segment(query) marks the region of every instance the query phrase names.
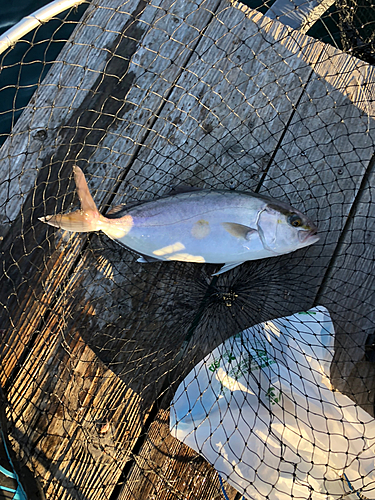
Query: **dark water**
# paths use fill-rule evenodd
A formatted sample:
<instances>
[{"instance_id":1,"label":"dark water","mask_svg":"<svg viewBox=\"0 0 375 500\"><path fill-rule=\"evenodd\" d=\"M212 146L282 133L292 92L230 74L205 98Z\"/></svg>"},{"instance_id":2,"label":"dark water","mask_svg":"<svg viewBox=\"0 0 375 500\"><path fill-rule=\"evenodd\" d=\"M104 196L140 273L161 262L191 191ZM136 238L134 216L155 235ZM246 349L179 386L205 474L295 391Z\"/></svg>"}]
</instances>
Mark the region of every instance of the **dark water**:
<instances>
[{"instance_id":1,"label":"dark water","mask_svg":"<svg viewBox=\"0 0 375 500\"><path fill-rule=\"evenodd\" d=\"M16 2L9 1L7 2L2 2L0 9L0 34L1 34L8 29L18 22L19 20L45 5L49 3L48 1L38 0L19 0Z\"/></svg>"},{"instance_id":2,"label":"dark water","mask_svg":"<svg viewBox=\"0 0 375 500\"><path fill-rule=\"evenodd\" d=\"M54 20L50 21L43 26L22 38L24 41L16 44L14 48L8 50L0 56L1 67L0 80L0 145L4 142L15 122L30 99L38 84L50 68L50 63L54 60L75 27L75 23L61 23L60 18L69 21L78 21L86 8L87 3L71 11L65 11ZM5 1L0 8L0 35L24 17L34 12L50 2L38 0L19 0L15 2L8 2L7 6Z\"/></svg>"}]
</instances>

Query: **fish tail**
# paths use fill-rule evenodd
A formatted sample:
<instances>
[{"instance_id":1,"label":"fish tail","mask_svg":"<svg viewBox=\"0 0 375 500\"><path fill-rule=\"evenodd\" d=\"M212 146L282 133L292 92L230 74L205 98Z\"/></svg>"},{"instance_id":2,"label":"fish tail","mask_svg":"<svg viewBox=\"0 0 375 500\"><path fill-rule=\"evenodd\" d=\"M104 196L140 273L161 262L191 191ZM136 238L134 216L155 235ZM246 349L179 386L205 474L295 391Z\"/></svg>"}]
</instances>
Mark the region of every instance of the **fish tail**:
<instances>
[{"instance_id":1,"label":"fish tail","mask_svg":"<svg viewBox=\"0 0 375 500\"><path fill-rule=\"evenodd\" d=\"M117 219L109 219L100 214L93 198L89 190L84 174L80 168L75 165L73 169L77 192L81 205L81 209L67 214L59 214L38 218L43 222L55 227L74 232L91 232L101 230L111 238L114 239L120 238L127 234L133 225L132 216L126 215Z\"/></svg>"},{"instance_id":2,"label":"fish tail","mask_svg":"<svg viewBox=\"0 0 375 500\"><path fill-rule=\"evenodd\" d=\"M94 220L91 220L90 214L85 213L80 210L67 214L62 214L52 215L44 217L40 217L39 220L48 224L55 227L65 230L76 232L87 232L96 231L99 229L96 225Z\"/></svg>"},{"instance_id":3,"label":"fish tail","mask_svg":"<svg viewBox=\"0 0 375 500\"><path fill-rule=\"evenodd\" d=\"M79 232L86 232L97 231L100 227L100 222L102 217L99 212L90 192L84 175L81 169L75 165L73 169L77 192L81 205L81 209L67 214L63 214L51 215L39 218L43 222L55 227L70 231Z\"/></svg>"}]
</instances>

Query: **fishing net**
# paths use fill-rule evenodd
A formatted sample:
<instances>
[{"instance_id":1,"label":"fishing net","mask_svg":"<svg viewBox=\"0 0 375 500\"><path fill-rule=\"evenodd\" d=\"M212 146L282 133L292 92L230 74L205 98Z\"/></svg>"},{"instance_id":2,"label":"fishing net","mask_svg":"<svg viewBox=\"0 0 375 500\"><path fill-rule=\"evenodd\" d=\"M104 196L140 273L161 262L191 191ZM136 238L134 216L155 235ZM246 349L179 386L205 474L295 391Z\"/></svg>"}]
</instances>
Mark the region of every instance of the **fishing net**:
<instances>
[{"instance_id":1,"label":"fishing net","mask_svg":"<svg viewBox=\"0 0 375 500\"><path fill-rule=\"evenodd\" d=\"M367 0L255 2L249 5L225 0L95 0L55 11L50 20L40 14L31 19L35 27L1 37L0 196L2 274L0 287L2 419L1 472L10 466L4 447L12 454L13 467L28 468L48 499L194 499L375 498L375 487L368 464L373 464L374 368L374 137L374 11ZM80 166L102 215L120 203L128 207L161 197L182 186L254 192L290 203L318 224L320 241L291 253L246 263L215 277L221 265L186 262L138 262L138 255L100 232L76 233L50 227L38 218L79 209L73 166Z\"/></svg>"}]
</instances>

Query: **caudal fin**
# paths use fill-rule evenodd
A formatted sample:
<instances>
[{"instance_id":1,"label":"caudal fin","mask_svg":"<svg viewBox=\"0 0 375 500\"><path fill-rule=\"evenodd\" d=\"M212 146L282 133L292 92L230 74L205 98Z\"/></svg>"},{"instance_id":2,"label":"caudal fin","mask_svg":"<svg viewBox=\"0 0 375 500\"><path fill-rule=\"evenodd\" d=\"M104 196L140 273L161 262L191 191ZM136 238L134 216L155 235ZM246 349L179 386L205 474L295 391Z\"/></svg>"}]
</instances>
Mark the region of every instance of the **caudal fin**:
<instances>
[{"instance_id":1,"label":"caudal fin","mask_svg":"<svg viewBox=\"0 0 375 500\"><path fill-rule=\"evenodd\" d=\"M38 218L43 222L62 229L77 232L89 232L101 230L108 236L113 239L120 239L127 235L133 225L133 220L130 214L119 218L109 219L100 214L94 201L90 193L85 177L82 171L78 166L74 166L73 169L77 192L81 206L80 210L66 214L59 214Z\"/></svg>"},{"instance_id":2,"label":"caudal fin","mask_svg":"<svg viewBox=\"0 0 375 500\"><path fill-rule=\"evenodd\" d=\"M95 231L102 229L103 217L99 212L90 192L84 175L81 169L75 165L73 169L77 192L81 206L80 210L66 214L59 214L38 218L42 221L52 226L71 231L78 232L88 232Z\"/></svg>"}]
</instances>

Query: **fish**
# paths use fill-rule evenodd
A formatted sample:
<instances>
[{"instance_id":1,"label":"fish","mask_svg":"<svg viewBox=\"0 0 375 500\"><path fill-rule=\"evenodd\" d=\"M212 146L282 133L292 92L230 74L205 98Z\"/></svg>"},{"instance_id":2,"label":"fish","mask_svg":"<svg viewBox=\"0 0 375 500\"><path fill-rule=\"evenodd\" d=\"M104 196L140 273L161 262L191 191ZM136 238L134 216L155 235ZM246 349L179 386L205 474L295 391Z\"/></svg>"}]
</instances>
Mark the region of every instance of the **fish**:
<instances>
[{"instance_id":1,"label":"fish","mask_svg":"<svg viewBox=\"0 0 375 500\"><path fill-rule=\"evenodd\" d=\"M251 192L239 192L231 190L194 190L183 192L144 202L129 208L125 205L116 206L105 215L100 213L90 192L83 171L77 166L73 166L73 172L81 209L68 213L39 217L42 222L61 229L76 232L102 231L109 237L139 255L138 262L177 261L200 263L224 264L213 276L221 274L247 261L279 256L310 245L318 241L317 226L305 215L285 202Z\"/></svg>"}]
</instances>

